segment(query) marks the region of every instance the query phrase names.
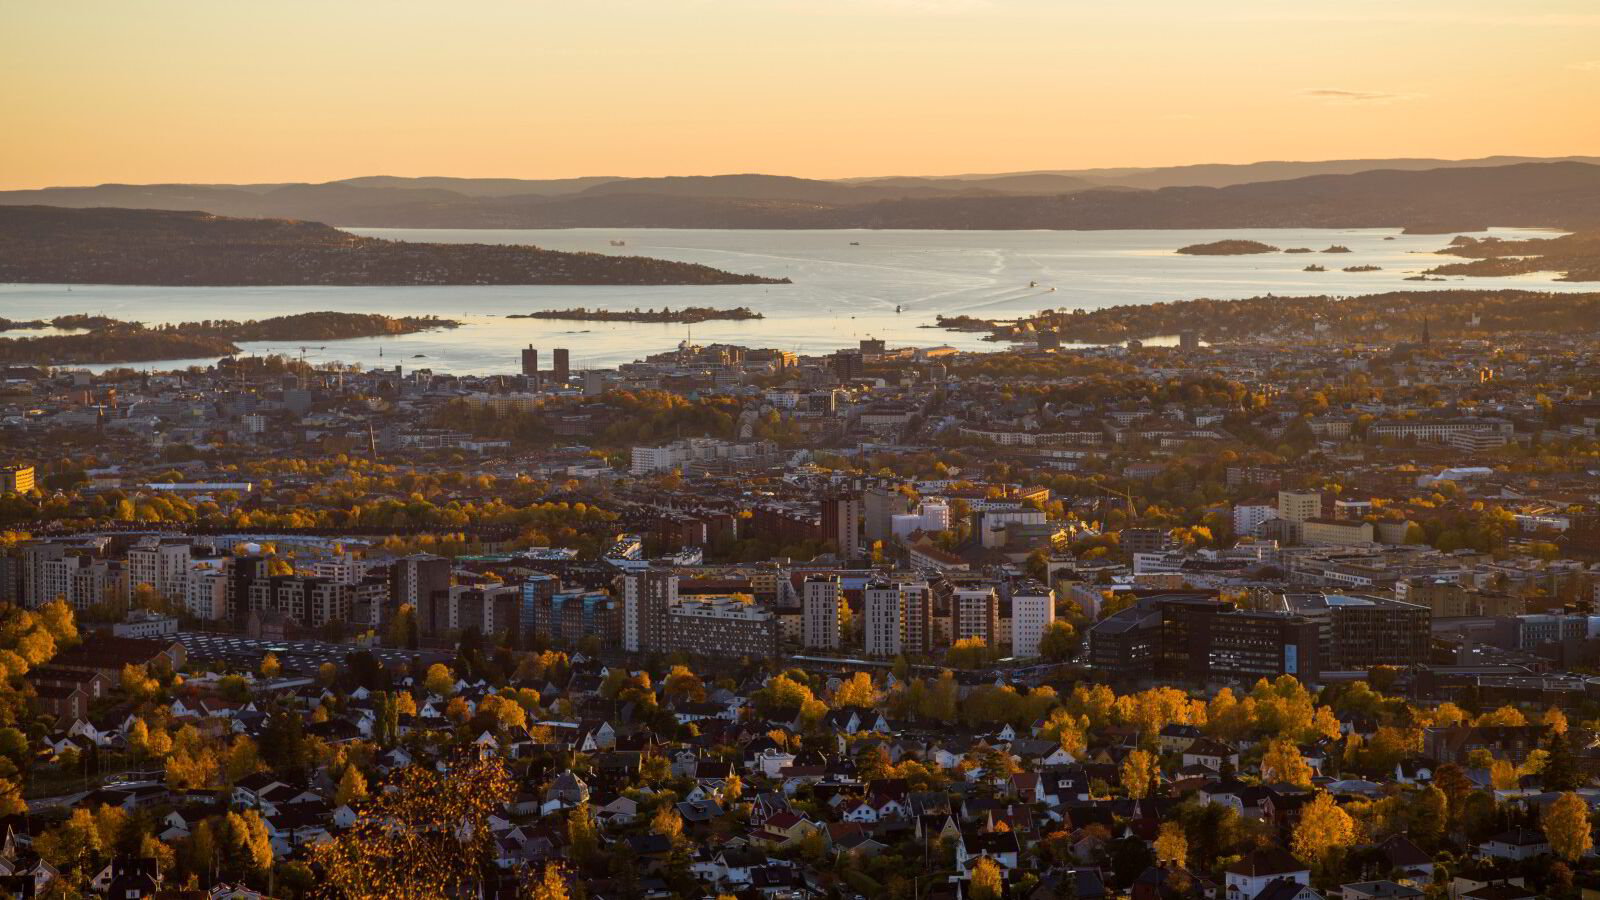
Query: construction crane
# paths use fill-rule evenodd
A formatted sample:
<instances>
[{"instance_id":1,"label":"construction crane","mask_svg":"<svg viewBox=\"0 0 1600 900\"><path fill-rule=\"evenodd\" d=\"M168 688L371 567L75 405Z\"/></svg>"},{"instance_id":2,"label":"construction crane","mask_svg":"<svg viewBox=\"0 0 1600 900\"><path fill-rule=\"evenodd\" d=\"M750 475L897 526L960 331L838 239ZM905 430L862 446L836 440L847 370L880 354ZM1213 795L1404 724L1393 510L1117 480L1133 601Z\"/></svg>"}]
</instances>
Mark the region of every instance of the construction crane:
<instances>
[{"instance_id":1,"label":"construction crane","mask_svg":"<svg viewBox=\"0 0 1600 900\"><path fill-rule=\"evenodd\" d=\"M1096 483L1095 485L1096 489L1107 494L1125 499L1127 521L1130 526L1136 517L1133 501L1133 496L1130 492L1117 490L1113 488L1109 488L1102 484Z\"/></svg>"},{"instance_id":2,"label":"construction crane","mask_svg":"<svg viewBox=\"0 0 1600 900\"><path fill-rule=\"evenodd\" d=\"M302 345L299 349L299 360L301 364L298 374L299 376L299 386L302 390L305 389L307 382L307 367L306 358L308 349L316 349L320 352L326 350L325 346L312 348Z\"/></svg>"}]
</instances>

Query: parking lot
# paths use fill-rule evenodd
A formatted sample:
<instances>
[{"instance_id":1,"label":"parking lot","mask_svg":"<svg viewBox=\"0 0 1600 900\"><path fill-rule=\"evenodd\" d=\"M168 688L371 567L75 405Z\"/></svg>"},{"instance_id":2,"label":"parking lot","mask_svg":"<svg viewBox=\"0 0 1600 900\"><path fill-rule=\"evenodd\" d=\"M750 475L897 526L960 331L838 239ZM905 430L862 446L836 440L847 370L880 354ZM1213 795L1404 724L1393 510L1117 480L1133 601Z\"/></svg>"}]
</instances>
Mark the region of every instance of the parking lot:
<instances>
[{"instance_id":1,"label":"parking lot","mask_svg":"<svg viewBox=\"0 0 1600 900\"><path fill-rule=\"evenodd\" d=\"M240 668L253 669L268 652L276 654L284 673L314 675L323 663L330 663L343 668L347 654L360 650L356 646L315 641L273 641L226 634L203 632L180 632L177 637L184 646L190 658L196 660L225 660ZM369 651L387 668L411 663L414 658L421 657L424 663L447 662L454 656L450 652L435 650L402 650L383 648L373 648Z\"/></svg>"}]
</instances>

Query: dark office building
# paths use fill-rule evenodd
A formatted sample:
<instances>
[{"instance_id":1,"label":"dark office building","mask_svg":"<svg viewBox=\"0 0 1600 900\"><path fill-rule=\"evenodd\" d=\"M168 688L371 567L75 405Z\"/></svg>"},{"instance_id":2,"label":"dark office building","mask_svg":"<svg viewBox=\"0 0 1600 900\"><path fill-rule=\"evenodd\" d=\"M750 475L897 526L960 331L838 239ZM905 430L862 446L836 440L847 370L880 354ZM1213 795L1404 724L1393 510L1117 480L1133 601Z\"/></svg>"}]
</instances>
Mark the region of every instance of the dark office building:
<instances>
[{"instance_id":1,"label":"dark office building","mask_svg":"<svg viewBox=\"0 0 1600 900\"><path fill-rule=\"evenodd\" d=\"M832 371L839 380L844 381L864 377L864 355L859 351L842 350L837 352L830 357Z\"/></svg>"},{"instance_id":2,"label":"dark office building","mask_svg":"<svg viewBox=\"0 0 1600 900\"><path fill-rule=\"evenodd\" d=\"M1169 594L1143 597L1135 605L1095 624L1089 631L1090 664L1101 680L1122 683L1161 681L1200 685L1217 682L1247 682L1289 674L1308 682L1317 681L1322 673L1319 624L1305 617L1280 612L1239 610L1231 603L1203 596Z\"/></svg>"},{"instance_id":3,"label":"dark office building","mask_svg":"<svg viewBox=\"0 0 1600 900\"><path fill-rule=\"evenodd\" d=\"M552 379L559 386L564 386L570 378L570 361L569 350L565 348L555 348L553 352Z\"/></svg>"},{"instance_id":4,"label":"dark office building","mask_svg":"<svg viewBox=\"0 0 1600 900\"><path fill-rule=\"evenodd\" d=\"M1320 630L1320 659L1325 670L1364 670L1378 665L1404 667L1428 663L1431 642L1431 611L1429 607L1386 598L1322 593L1293 593L1283 595L1283 610L1316 622Z\"/></svg>"},{"instance_id":5,"label":"dark office building","mask_svg":"<svg viewBox=\"0 0 1600 900\"><path fill-rule=\"evenodd\" d=\"M1209 673L1210 679L1252 682L1263 677L1274 678L1282 674L1288 674L1308 683L1320 680L1320 636L1317 624L1305 618L1280 612L1237 610L1213 618L1210 622Z\"/></svg>"},{"instance_id":6,"label":"dark office building","mask_svg":"<svg viewBox=\"0 0 1600 900\"><path fill-rule=\"evenodd\" d=\"M521 372L525 377L537 379L539 374L538 350L531 345L521 351Z\"/></svg>"},{"instance_id":7,"label":"dark office building","mask_svg":"<svg viewBox=\"0 0 1600 900\"><path fill-rule=\"evenodd\" d=\"M1136 605L1104 618L1089 629L1089 662L1097 681L1121 684L1153 680L1160 651L1161 625L1161 610Z\"/></svg>"},{"instance_id":8,"label":"dark office building","mask_svg":"<svg viewBox=\"0 0 1600 900\"><path fill-rule=\"evenodd\" d=\"M1130 557L1136 553L1160 553L1167 547L1167 533L1164 529L1150 528L1125 528L1119 534L1119 545L1124 553Z\"/></svg>"}]
</instances>

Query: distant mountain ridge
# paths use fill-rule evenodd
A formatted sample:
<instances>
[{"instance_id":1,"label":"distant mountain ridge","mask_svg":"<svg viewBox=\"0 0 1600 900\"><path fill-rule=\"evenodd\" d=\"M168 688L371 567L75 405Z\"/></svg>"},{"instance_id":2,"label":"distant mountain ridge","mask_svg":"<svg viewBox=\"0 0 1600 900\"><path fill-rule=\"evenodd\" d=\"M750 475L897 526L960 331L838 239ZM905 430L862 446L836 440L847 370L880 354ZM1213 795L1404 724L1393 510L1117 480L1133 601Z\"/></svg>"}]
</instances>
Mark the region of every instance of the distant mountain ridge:
<instances>
[{"instance_id":1,"label":"distant mountain ridge","mask_svg":"<svg viewBox=\"0 0 1600 900\"><path fill-rule=\"evenodd\" d=\"M1600 222L1600 157L1476 166L1438 160L1338 161L943 177L891 177L832 181L763 174L631 178L597 177L549 180L364 177L320 184L233 185L109 185L0 192L0 205L197 210L234 217L306 219L353 227L552 228L556 227L1046 229L1425 226L1442 231L1497 225L1590 226ZM1161 185L1172 180L1224 182L1249 175L1260 179L1217 185ZM1324 172L1390 162L1394 166L1349 172Z\"/></svg>"},{"instance_id":2,"label":"distant mountain ridge","mask_svg":"<svg viewBox=\"0 0 1600 900\"><path fill-rule=\"evenodd\" d=\"M995 178L1023 178L1041 176L1059 176L1079 179L1095 185L1155 189L1165 187L1222 187L1262 181L1286 180L1319 175L1355 174L1375 170L1416 171L1443 168L1479 168L1531 163L1576 162L1600 165L1600 156L1533 157L1527 156L1498 155L1473 159L1454 160L1434 158L1382 158L1315 161L1264 161L1240 164L1217 163L1145 168L1133 167L1054 170L998 175L965 175L936 177L979 181Z\"/></svg>"}]
</instances>

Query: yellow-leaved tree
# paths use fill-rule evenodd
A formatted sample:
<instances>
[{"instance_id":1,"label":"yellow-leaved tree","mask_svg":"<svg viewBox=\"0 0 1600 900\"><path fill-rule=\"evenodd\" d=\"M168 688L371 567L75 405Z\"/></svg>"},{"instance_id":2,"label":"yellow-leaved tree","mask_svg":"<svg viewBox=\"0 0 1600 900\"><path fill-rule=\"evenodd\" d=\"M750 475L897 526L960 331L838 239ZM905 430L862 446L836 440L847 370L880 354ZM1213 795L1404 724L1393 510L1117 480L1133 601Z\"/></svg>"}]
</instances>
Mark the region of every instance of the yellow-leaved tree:
<instances>
[{"instance_id":1,"label":"yellow-leaved tree","mask_svg":"<svg viewBox=\"0 0 1600 900\"><path fill-rule=\"evenodd\" d=\"M1305 761L1295 743L1285 739L1278 739L1270 743L1261 762L1262 780L1267 783L1285 783L1307 788L1311 787L1313 771Z\"/></svg>"},{"instance_id":2,"label":"yellow-leaved tree","mask_svg":"<svg viewBox=\"0 0 1600 900\"><path fill-rule=\"evenodd\" d=\"M1155 754L1138 748L1129 752L1122 764L1120 772L1122 786L1130 798L1139 799L1148 796L1157 783L1159 776L1159 761Z\"/></svg>"},{"instance_id":3,"label":"yellow-leaved tree","mask_svg":"<svg viewBox=\"0 0 1600 900\"><path fill-rule=\"evenodd\" d=\"M1161 825L1154 847L1157 862L1172 862L1181 868L1187 865L1188 844L1186 835L1181 824L1177 822L1166 822Z\"/></svg>"},{"instance_id":4,"label":"yellow-leaved tree","mask_svg":"<svg viewBox=\"0 0 1600 900\"><path fill-rule=\"evenodd\" d=\"M1587 806L1575 792L1565 792L1545 808L1541 818L1542 829L1555 855L1569 862L1575 862L1589 852L1593 845Z\"/></svg>"},{"instance_id":5,"label":"yellow-leaved tree","mask_svg":"<svg viewBox=\"0 0 1600 900\"><path fill-rule=\"evenodd\" d=\"M979 858L973 866L971 874L970 893L971 900L999 900L1003 891L1003 878L998 864L988 857L984 856Z\"/></svg>"},{"instance_id":6,"label":"yellow-leaved tree","mask_svg":"<svg viewBox=\"0 0 1600 900\"><path fill-rule=\"evenodd\" d=\"M1350 845L1355 837L1355 823L1351 816L1336 804L1330 794L1320 793L1302 810L1301 818L1293 833L1292 840L1292 850L1297 857L1303 860L1318 863L1322 862L1330 852Z\"/></svg>"},{"instance_id":7,"label":"yellow-leaved tree","mask_svg":"<svg viewBox=\"0 0 1600 900\"><path fill-rule=\"evenodd\" d=\"M481 863L494 840L487 818L512 795L513 781L501 760L460 759L443 772L415 765L396 772L389 790L380 793L362 808L359 820L336 839L317 845L311 854L313 865L325 872L325 894L339 898L453 896L477 893Z\"/></svg>"}]
</instances>

